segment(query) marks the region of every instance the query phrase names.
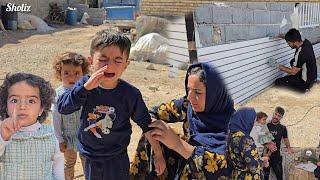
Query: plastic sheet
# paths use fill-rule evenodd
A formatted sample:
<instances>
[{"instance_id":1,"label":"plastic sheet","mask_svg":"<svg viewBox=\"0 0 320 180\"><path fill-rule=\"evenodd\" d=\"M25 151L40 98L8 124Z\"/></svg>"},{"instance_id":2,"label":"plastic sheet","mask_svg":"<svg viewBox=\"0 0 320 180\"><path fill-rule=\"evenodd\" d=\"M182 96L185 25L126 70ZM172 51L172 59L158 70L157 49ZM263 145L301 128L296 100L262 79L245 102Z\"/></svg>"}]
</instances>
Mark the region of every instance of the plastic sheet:
<instances>
[{"instance_id":1,"label":"plastic sheet","mask_svg":"<svg viewBox=\"0 0 320 180\"><path fill-rule=\"evenodd\" d=\"M150 33L139 38L134 47L132 47L130 52L130 56L129 58L134 60L137 61L149 61L153 63L162 64L166 64L167 62L167 57L168 39L164 37L157 33Z\"/></svg>"},{"instance_id":2,"label":"plastic sheet","mask_svg":"<svg viewBox=\"0 0 320 180\"><path fill-rule=\"evenodd\" d=\"M55 28L53 28L47 25L47 23L45 22L40 18L36 16L28 14L22 13L18 13L18 26L22 24L22 23L26 21L30 23L32 27L34 27L36 28L38 32L46 32L55 30Z\"/></svg>"},{"instance_id":3,"label":"plastic sheet","mask_svg":"<svg viewBox=\"0 0 320 180\"><path fill-rule=\"evenodd\" d=\"M87 19L91 18L90 17L87 12L84 12L82 17L80 21L81 24L88 24Z\"/></svg>"},{"instance_id":4,"label":"plastic sheet","mask_svg":"<svg viewBox=\"0 0 320 180\"><path fill-rule=\"evenodd\" d=\"M141 16L136 19L136 24L137 36L138 38L150 33L157 33L165 37L167 37L166 31L166 27L168 23L168 20L162 18L150 16Z\"/></svg>"}]
</instances>

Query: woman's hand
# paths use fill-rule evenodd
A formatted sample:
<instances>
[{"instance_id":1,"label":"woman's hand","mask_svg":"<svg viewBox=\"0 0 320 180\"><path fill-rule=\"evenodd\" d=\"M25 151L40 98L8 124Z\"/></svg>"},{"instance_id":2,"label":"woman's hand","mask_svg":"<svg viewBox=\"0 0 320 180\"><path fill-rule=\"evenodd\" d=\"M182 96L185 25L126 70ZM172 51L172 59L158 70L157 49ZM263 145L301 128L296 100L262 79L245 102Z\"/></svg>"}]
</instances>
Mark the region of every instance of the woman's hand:
<instances>
[{"instance_id":1,"label":"woman's hand","mask_svg":"<svg viewBox=\"0 0 320 180\"><path fill-rule=\"evenodd\" d=\"M269 157L265 156L263 157L261 157L261 159L263 162L263 167L268 167L269 165Z\"/></svg>"},{"instance_id":2,"label":"woman's hand","mask_svg":"<svg viewBox=\"0 0 320 180\"><path fill-rule=\"evenodd\" d=\"M294 152L291 147L288 147L287 150L288 154L294 154Z\"/></svg>"},{"instance_id":3,"label":"woman's hand","mask_svg":"<svg viewBox=\"0 0 320 180\"><path fill-rule=\"evenodd\" d=\"M163 173L166 168L166 162L161 151L159 152L154 152L154 159L155 171L157 172L157 176L162 175L160 174L164 174Z\"/></svg>"},{"instance_id":4,"label":"woman's hand","mask_svg":"<svg viewBox=\"0 0 320 180\"><path fill-rule=\"evenodd\" d=\"M184 141L170 128L167 124L160 120L156 120L149 125L149 127L153 128L153 129L149 131L153 139L159 141L169 148L175 151L180 154L180 155L186 159L187 159L192 155L195 148L195 147Z\"/></svg>"},{"instance_id":5,"label":"woman's hand","mask_svg":"<svg viewBox=\"0 0 320 180\"><path fill-rule=\"evenodd\" d=\"M270 143L262 144L267 148L272 152L275 152L277 149L276 144L273 142L268 142Z\"/></svg>"},{"instance_id":6,"label":"woman's hand","mask_svg":"<svg viewBox=\"0 0 320 180\"><path fill-rule=\"evenodd\" d=\"M67 144L64 142L60 143L59 142L59 147L61 152L64 153L65 153L67 148Z\"/></svg>"},{"instance_id":7,"label":"woman's hand","mask_svg":"<svg viewBox=\"0 0 320 180\"><path fill-rule=\"evenodd\" d=\"M162 174L166 168L166 162L163 155L161 145L160 147L159 141L155 141L157 140L153 138L151 134L151 129L150 131L145 133L145 135L151 145L152 148L154 153L154 162L155 170L158 176ZM151 116L151 121L154 122L158 120L154 118L153 117L153 116Z\"/></svg>"},{"instance_id":8,"label":"woman's hand","mask_svg":"<svg viewBox=\"0 0 320 180\"><path fill-rule=\"evenodd\" d=\"M155 120L157 121L153 121L149 126L149 127L154 129L150 130L150 133L153 139L157 140L161 142L169 148L174 150L181 145L180 138L169 126L162 121L160 120Z\"/></svg>"}]
</instances>

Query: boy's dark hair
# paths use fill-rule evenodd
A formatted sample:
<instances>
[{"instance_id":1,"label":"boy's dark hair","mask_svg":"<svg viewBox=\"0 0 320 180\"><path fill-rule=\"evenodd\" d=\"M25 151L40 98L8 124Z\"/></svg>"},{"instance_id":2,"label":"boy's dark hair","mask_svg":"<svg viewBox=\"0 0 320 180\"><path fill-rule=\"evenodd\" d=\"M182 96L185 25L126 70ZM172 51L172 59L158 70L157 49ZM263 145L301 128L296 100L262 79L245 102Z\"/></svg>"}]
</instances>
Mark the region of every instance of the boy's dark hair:
<instances>
[{"instance_id":1,"label":"boy's dark hair","mask_svg":"<svg viewBox=\"0 0 320 180\"><path fill-rule=\"evenodd\" d=\"M281 107L279 106L275 108L275 112L277 112L283 116L284 116L285 112L285 110Z\"/></svg>"},{"instance_id":2,"label":"boy's dark hair","mask_svg":"<svg viewBox=\"0 0 320 180\"><path fill-rule=\"evenodd\" d=\"M121 52L121 53L125 53L129 58L129 56L131 45L130 39L125 35L122 33L110 30L104 30L97 32L93 39L92 38L90 50L90 55L93 56L94 52L100 49L104 48L108 46L114 45L119 47Z\"/></svg>"},{"instance_id":3,"label":"boy's dark hair","mask_svg":"<svg viewBox=\"0 0 320 180\"><path fill-rule=\"evenodd\" d=\"M193 75L195 75L199 77L201 83L202 81L205 85L206 83L205 72L201 67L197 67L197 66L189 70L188 75L188 76Z\"/></svg>"},{"instance_id":4,"label":"boy's dark hair","mask_svg":"<svg viewBox=\"0 0 320 180\"><path fill-rule=\"evenodd\" d=\"M292 28L294 29L291 29L287 32L285 36L285 40L288 42L294 42L298 41L300 42L302 41L300 32L296 29Z\"/></svg>"},{"instance_id":5,"label":"boy's dark hair","mask_svg":"<svg viewBox=\"0 0 320 180\"><path fill-rule=\"evenodd\" d=\"M88 74L89 72L89 63L85 57L79 54L72 52L66 52L64 53L58 54L53 60L53 67L55 71L55 75L57 79L61 81L61 74L62 66L68 64L70 64L76 66L81 66L83 74Z\"/></svg>"},{"instance_id":6,"label":"boy's dark hair","mask_svg":"<svg viewBox=\"0 0 320 180\"><path fill-rule=\"evenodd\" d=\"M47 117L49 112L55 96L55 91L52 87L49 81L44 80L43 78L32 74L24 73L17 73L13 74L7 74L2 85L0 87L0 119L3 120L9 117L8 113L7 112L7 107L8 91L11 86L19 82L25 81L30 86L39 88L40 98L41 102L41 106L44 110L42 114L38 118L38 120L41 124Z\"/></svg>"},{"instance_id":7,"label":"boy's dark hair","mask_svg":"<svg viewBox=\"0 0 320 180\"><path fill-rule=\"evenodd\" d=\"M258 112L256 115L257 117L256 121L257 120L264 118L267 118L268 117L266 113L262 112Z\"/></svg>"}]
</instances>

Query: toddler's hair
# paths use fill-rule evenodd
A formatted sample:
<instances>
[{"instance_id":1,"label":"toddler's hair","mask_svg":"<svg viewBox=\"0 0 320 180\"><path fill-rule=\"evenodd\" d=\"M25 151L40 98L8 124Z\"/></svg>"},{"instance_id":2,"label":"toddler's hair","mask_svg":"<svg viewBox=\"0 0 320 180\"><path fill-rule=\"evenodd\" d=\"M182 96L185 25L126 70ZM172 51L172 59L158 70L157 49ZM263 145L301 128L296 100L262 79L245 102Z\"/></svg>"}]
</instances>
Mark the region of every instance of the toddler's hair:
<instances>
[{"instance_id":1,"label":"toddler's hair","mask_svg":"<svg viewBox=\"0 0 320 180\"><path fill-rule=\"evenodd\" d=\"M44 80L43 78L32 74L25 73L19 72L21 73L7 74L6 76L3 83L0 87L0 120L4 120L4 119L9 117L8 113L7 112L7 101L9 92L8 91L10 87L16 83L24 81L29 85L36 88L39 88L39 94L41 102L41 106L44 110L42 114L38 117L38 121L41 123L46 119L49 111L54 100L55 95L55 91L52 87L49 81Z\"/></svg>"},{"instance_id":2,"label":"toddler's hair","mask_svg":"<svg viewBox=\"0 0 320 180\"><path fill-rule=\"evenodd\" d=\"M81 66L83 74L88 74L89 72L89 63L86 58L82 55L77 53L71 52L63 52L65 53L58 54L53 60L53 67L55 71L55 77L59 80L61 81L62 80L61 75L62 66L68 64L70 64L76 66Z\"/></svg>"},{"instance_id":3,"label":"toddler's hair","mask_svg":"<svg viewBox=\"0 0 320 180\"><path fill-rule=\"evenodd\" d=\"M268 117L266 113L262 112L259 112L256 114L257 118L256 119L257 121L263 118L267 118Z\"/></svg>"},{"instance_id":4,"label":"toddler's hair","mask_svg":"<svg viewBox=\"0 0 320 180\"><path fill-rule=\"evenodd\" d=\"M90 55L93 56L94 52L100 49L104 48L108 46L114 45L119 47L121 52L121 53L125 53L129 58L129 55L131 46L131 42L129 38L125 35L122 33L116 31L110 30L103 30L98 32L97 32L93 39L92 38L90 49Z\"/></svg>"}]
</instances>

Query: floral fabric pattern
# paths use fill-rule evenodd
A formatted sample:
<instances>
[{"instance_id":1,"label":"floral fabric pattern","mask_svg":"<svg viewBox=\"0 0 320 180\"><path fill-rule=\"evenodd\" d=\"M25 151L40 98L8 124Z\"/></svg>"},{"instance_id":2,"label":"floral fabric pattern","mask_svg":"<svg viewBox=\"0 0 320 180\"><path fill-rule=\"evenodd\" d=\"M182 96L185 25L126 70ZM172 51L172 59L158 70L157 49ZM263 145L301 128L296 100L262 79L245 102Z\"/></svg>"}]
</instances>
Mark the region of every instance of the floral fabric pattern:
<instances>
[{"instance_id":1,"label":"floral fabric pattern","mask_svg":"<svg viewBox=\"0 0 320 180\"><path fill-rule=\"evenodd\" d=\"M226 179L226 175L230 174L225 155L215 153L207 151L205 147L201 146L196 146L195 150L190 158L186 160L177 153L163 145L162 146L163 152L166 162L166 169L163 175L157 177L156 173L154 171L153 161L151 151L151 146L143 135L139 142L133 162L131 162L130 173L130 179L140 180L149 179L172 179L176 178L181 180L196 179ZM171 101L168 103L162 104L152 109L151 113L158 119L161 119L167 123L183 122L183 135L179 135L180 138L188 142L190 137L189 128L189 124L186 117L188 102L185 97L180 99Z\"/></svg>"},{"instance_id":2,"label":"floral fabric pattern","mask_svg":"<svg viewBox=\"0 0 320 180\"><path fill-rule=\"evenodd\" d=\"M263 175L262 162L260 159L258 151L254 143L254 141L250 136L246 136L245 134L240 131L234 133L229 135L229 140L227 149L227 153L228 153L230 157L230 161L233 166L232 179L239 180L261 180L263 179Z\"/></svg>"}]
</instances>

